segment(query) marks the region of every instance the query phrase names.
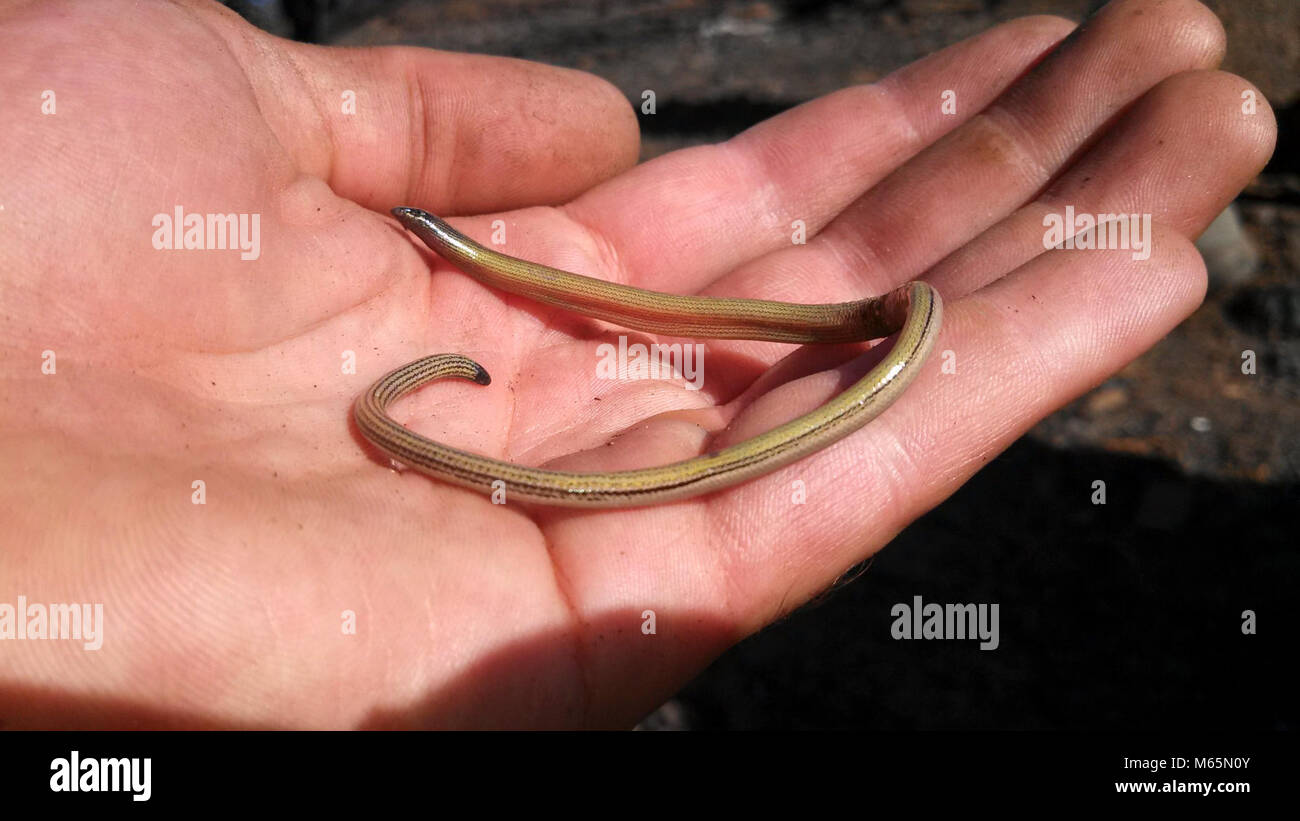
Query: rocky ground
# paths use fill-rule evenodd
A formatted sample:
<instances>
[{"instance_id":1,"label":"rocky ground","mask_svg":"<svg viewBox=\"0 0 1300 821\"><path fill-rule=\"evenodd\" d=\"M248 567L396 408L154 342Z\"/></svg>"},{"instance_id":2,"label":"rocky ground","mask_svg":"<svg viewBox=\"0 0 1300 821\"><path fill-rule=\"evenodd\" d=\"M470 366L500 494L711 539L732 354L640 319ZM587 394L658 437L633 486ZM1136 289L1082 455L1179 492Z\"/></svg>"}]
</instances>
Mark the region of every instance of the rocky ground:
<instances>
[{"instance_id":1,"label":"rocky ground","mask_svg":"<svg viewBox=\"0 0 1300 821\"><path fill-rule=\"evenodd\" d=\"M1300 131L1296 129L1300 76L1300 4L1290 0L1211 0L1230 37L1226 67L1259 85L1278 114L1281 131L1275 158L1237 202L1244 237L1200 310L1146 355L1091 393L1046 420L959 492L820 600L736 647L643 723L645 727L736 728L1295 728L1297 715L1282 661L1294 652L1297 511L1300 492ZM376 2L319 2L294 28L283 6L267 1L245 9L270 29L345 45L402 43L520 57L592 71L614 82L635 102L647 87L656 91L659 114L642 118L645 157L690 144L721 139L794 104L848 84L864 82L1001 21L1036 12L1080 19L1102 4L1080 0L895 0L778 2L483 0ZM963 642L898 642L889 638L890 607L919 595L929 602L1000 602L1002 646L989 652ZM1259 636L1243 637L1237 623L1245 608L1259 613ZM1109 504L1094 507L1087 496L1094 477L1108 481ZM1256 376L1241 374L1241 352L1250 349L1259 357Z\"/></svg>"}]
</instances>

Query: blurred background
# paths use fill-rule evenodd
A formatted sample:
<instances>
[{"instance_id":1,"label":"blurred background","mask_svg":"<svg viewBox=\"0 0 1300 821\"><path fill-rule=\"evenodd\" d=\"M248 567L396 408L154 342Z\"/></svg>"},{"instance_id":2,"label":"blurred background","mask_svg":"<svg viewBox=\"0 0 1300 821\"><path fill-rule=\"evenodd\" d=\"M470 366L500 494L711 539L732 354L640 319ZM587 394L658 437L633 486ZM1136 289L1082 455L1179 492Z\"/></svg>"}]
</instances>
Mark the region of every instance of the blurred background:
<instances>
[{"instance_id":1,"label":"blurred background","mask_svg":"<svg viewBox=\"0 0 1300 821\"><path fill-rule=\"evenodd\" d=\"M1199 242L1211 274L1211 291L1201 309L1143 357L1084 397L1049 418L939 507L813 603L738 645L639 725L647 729L784 728L1178 730L1295 728L1296 586L1300 499L1300 154L1297 150L1297 100L1300 83L1300 2L1293 0L1205 0L1225 24L1229 46L1224 67L1260 87L1280 120L1278 146L1271 163ZM230 0L227 4L266 30L302 41L352 46L403 44L517 57L591 71L617 85L638 110L643 89L656 91L657 114L641 117L644 159L687 145L722 140L771 115L846 85L869 82L934 51L1019 15L1049 13L1081 20L1104 4L1085 0L823 0L563 2L558 0ZM927 602L999 603L1001 646L993 652L963 641L893 641L891 607L919 595ZM1107 505L1091 504L1092 482L1107 483ZM1242 351L1257 354L1257 374L1241 374ZM1257 613L1257 635L1241 633L1244 610Z\"/></svg>"}]
</instances>

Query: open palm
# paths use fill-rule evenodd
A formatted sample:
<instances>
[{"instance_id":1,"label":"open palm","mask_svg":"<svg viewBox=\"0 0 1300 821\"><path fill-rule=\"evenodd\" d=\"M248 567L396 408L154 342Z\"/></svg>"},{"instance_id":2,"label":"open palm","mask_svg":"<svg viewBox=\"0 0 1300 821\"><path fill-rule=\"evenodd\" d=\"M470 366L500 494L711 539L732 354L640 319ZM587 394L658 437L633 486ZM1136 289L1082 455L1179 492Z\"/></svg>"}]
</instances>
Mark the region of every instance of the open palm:
<instances>
[{"instance_id":1,"label":"open palm","mask_svg":"<svg viewBox=\"0 0 1300 821\"><path fill-rule=\"evenodd\" d=\"M735 641L799 605L947 495L1032 424L1143 352L1200 303L1205 274L1191 241L1266 161L1274 140L1270 111L1242 112L1246 81L1213 70L1224 48L1218 21L1197 3L1113 3L1044 61L1072 26L1053 17L1016 20L910 66L875 85L841 90L779 116L724 144L681 151L635 168L636 120L619 93L588 75L522 62L406 49L337 51L278 41L212 4L37 4L0 10L5 110L0 306L3 394L0 410L0 601L103 602L106 638L97 652L73 642L0 641L0 725L17 726L628 726ZM396 405L393 415L424 434L503 459L563 469L613 470L670 462L746 438L820 404L870 363L861 346L798 350L765 343L708 343L702 391L675 382L598 379L596 349L619 331L483 287L416 245L386 213L398 204L439 212L485 243L498 230L509 254L654 290L815 302L857 299L924 276L947 300L939 355L891 411L840 444L752 483L696 500L638 510L593 512L502 505L414 473L393 473L350 423L350 403L381 372L430 352L464 352L490 370L493 385L437 384ZM1153 214L1153 252L1043 250L1043 215L1070 204L1079 212ZM259 214L260 252L155 249L153 215L184 212ZM807 245L790 243L797 220L807 226Z\"/></svg>"}]
</instances>

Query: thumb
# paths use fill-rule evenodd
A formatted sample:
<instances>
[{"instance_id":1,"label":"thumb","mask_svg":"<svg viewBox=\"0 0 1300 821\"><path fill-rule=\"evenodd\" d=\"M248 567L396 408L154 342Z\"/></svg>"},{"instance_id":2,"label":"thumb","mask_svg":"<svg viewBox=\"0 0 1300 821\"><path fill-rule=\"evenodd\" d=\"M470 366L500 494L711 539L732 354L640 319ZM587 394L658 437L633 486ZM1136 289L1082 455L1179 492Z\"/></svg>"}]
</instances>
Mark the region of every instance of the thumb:
<instances>
[{"instance_id":1,"label":"thumb","mask_svg":"<svg viewBox=\"0 0 1300 821\"><path fill-rule=\"evenodd\" d=\"M405 47L347 49L313 46L271 38L277 48L250 49L250 57L261 63L261 82L271 85L260 97L277 101L264 109L265 116L304 172L321 176L337 194L381 213L396 205L410 204L449 214L485 212L563 202L635 164L640 146L636 117L624 96L610 84L587 73L518 60Z\"/></svg>"}]
</instances>

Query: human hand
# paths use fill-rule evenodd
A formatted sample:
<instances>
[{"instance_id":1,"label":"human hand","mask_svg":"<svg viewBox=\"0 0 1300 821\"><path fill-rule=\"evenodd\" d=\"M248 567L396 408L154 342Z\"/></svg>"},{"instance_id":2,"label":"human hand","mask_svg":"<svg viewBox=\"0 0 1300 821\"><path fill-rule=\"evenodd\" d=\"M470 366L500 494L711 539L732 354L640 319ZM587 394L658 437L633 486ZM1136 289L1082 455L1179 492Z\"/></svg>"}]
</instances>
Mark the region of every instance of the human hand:
<instances>
[{"instance_id":1,"label":"human hand","mask_svg":"<svg viewBox=\"0 0 1300 821\"><path fill-rule=\"evenodd\" d=\"M213 5L152 6L150 26L118 20L103 4L43 4L3 14L5 85L32 110L7 111L4 280L3 529L0 600L103 602L107 638L97 652L73 642L0 642L0 714L7 726L627 726L735 641L799 605L947 495L1033 424L1152 345L1201 301L1205 275L1191 241L1268 159L1275 127L1262 97L1254 117L1241 113L1242 79L1212 71L1224 49L1218 22L1197 3L1116 2L1051 57L1020 76L1071 29L1052 17L1017 20L918 62L876 84L833 93L770 120L724 144L676 152L635 168L635 119L615 91L585 75L513 61L402 49L341 51L276 41ZM767 371L789 349L762 343L709 343L704 388L597 379L595 345L612 337L589 320L490 291L414 245L385 215L394 204L479 216L456 224L483 241L502 218L511 255L656 290L812 302L859 299L921 276L941 290L948 307L936 357L893 409L844 442L752 483L687 502L629 511L581 512L507 506L416 474L386 472L349 423L351 401L382 371L430 352L464 352L487 366L493 386L433 385L394 410L417 431L503 458L560 469L615 470L672 461L742 440L820 404L871 360L842 347L804 349ZM1152 213L1155 232L1149 260L1119 251L1044 251L1043 215L1069 205L1084 213ZM154 250L152 217L179 204L188 212L261 214L261 253ZM56 91L57 115L35 111L45 88ZM807 223L809 244L790 246L792 221ZM357 91L358 114L337 113L346 89ZM56 352L57 373L40 373L42 350ZM946 89L956 91L957 115L941 113ZM202 480L207 504L192 504L193 481ZM347 351L356 352L356 374L340 373ZM643 635L644 611L654 611L656 633ZM797 479L807 503L791 503Z\"/></svg>"}]
</instances>

